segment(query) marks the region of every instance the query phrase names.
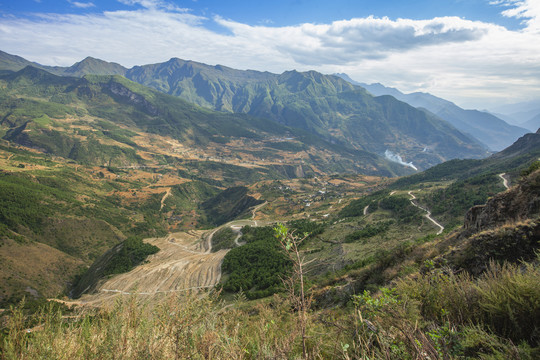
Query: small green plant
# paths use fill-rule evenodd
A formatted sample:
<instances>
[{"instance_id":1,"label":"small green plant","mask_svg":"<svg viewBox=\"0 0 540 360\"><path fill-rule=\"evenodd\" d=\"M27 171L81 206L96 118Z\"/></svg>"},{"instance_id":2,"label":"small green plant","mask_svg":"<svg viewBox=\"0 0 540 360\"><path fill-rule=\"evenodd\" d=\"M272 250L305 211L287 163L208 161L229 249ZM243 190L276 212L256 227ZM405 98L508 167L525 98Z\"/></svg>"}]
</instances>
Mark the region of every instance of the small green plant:
<instances>
[{"instance_id":1,"label":"small green plant","mask_svg":"<svg viewBox=\"0 0 540 360\"><path fill-rule=\"evenodd\" d=\"M397 297L396 293L396 289L393 289L384 287L379 290L381 291L380 295L376 297L372 296L370 291L364 290L363 294L359 295L353 295L353 302L358 309L364 314L369 317L373 317L380 311L386 307L400 303L400 301Z\"/></svg>"}]
</instances>

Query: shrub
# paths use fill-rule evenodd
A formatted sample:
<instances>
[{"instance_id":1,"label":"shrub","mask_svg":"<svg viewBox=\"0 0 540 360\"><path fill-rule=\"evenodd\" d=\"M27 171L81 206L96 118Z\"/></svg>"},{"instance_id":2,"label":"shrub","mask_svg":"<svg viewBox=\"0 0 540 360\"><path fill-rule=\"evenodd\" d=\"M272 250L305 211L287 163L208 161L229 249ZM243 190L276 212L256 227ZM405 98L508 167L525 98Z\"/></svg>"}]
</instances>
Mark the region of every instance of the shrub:
<instances>
[{"instance_id":1,"label":"shrub","mask_svg":"<svg viewBox=\"0 0 540 360\"><path fill-rule=\"evenodd\" d=\"M291 263L283 253L280 248L278 242L275 238L273 228L269 227L253 228L246 226L242 230L242 240L246 242L245 245L231 249L225 256L222 266L222 270L230 275L223 285L224 290L234 292L243 290L248 298L264 297L270 295L279 289L282 285L282 277L287 274L291 267Z\"/></svg>"},{"instance_id":2,"label":"shrub","mask_svg":"<svg viewBox=\"0 0 540 360\"><path fill-rule=\"evenodd\" d=\"M236 239L237 235L231 228L227 226L215 232L212 238L212 252L216 252L222 249L232 249L235 245L234 240Z\"/></svg>"},{"instance_id":3,"label":"shrub","mask_svg":"<svg viewBox=\"0 0 540 360\"><path fill-rule=\"evenodd\" d=\"M380 208L392 211L401 223L408 223L417 220L421 217L421 212L418 208L411 204L410 199L400 196L389 196L382 199L379 203Z\"/></svg>"},{"instance_id":4,"label":"shrub","mask_svg":"<svg viewBox=\"0 0 540 360\"><path fill-rule=\"evenodd\" d=\"M516 342L525 341L534 346L538 346L540 342L540 266L532 264L515 265L507 264L499 265L491 262L489 269L478 281L476 288L480 296L479 303L482 313L482 319L497 335L508 337Z\"/></svg>"},{"instance_id":5,"label":"shrub","mask_svg":"<svg viewBox=\"0 0 540 360\"><path fill-rule=\"evenodd\" d=\"M153 245L143 242L142 238L133 236L126 239L122 245L121 250L113 256L111 260L107 265L104 272L105 275L124 273L129 271L146 259L148 255L154 254L158 252L159 248Z\"/></svg>"},{"instance_id":6,"label":"shrub","mask_svg":"<svg viewBox=\"0 0 540 360\"><path fill-rule=\"evenodd\" d=\"M533 162L529 167L521 172L521 176L523 176L524 177L529 175L539 169L540 169L540 160L536 160L538 161Z\"/></svg>"},{"instance_id":7,"label":"shrub","mask_svg":"<svg viewBox=\"0 0 540 360\"><path fill-rule=\"evenodd\" d=\"M349 243L362 239L372 237L381 234L385 233L389 228L393 221L383 221L372 224L368 224L360 229L353 232L349 234L345 237L344 242Z\"/></svg>"}]
</instances>

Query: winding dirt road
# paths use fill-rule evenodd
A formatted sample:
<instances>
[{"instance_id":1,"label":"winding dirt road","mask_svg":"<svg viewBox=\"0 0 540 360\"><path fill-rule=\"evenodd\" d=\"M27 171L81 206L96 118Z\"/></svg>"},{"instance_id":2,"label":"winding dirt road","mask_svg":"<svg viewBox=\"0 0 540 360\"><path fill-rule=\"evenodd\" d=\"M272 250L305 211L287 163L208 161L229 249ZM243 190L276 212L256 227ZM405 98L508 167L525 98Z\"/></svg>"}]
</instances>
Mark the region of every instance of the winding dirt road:
<instances>
[{"instance_id":1,"label":"winding dirt road","mask_svg":"<svg viewBox=\"0 0 540 360\"><path fill-rule=\"evenodd\" d=\"M503 182L504 187L508 190L510 187L509 188L509 183L507 179L504 176L507 174L505 173L500 173L502 174L497 175L501 178Z\"/></svg>"},{"instance_id":2,"label":"winding dirt road","mask_svg":"<svg viewBox=\"0 0 540 360\"><path fill-rule=\"evenodd\" d=\"M412 205L426 212L425 217L438 227L439 227L439 232L438 230L437 235L441 234L444 230L444 226L443 226L431 217L431 212L415 203L413 200L417 199L416 198L412 193L412 191L407 192L411 197L410 201Z\"/></svg>"},{"instance_id":3,"label":"winding dirt road","mask_svg":"<svg viewBox=\"0 0 540 360\"><path fill-rule=\"evenodd\" d=\"M237 234L236 238L235 238L234 242L236 246L241 246L245 244L245 242L240 243L239 240L242 236L242 231L241 233L242 226L237 225L233 225L229 227Z\"/></svg>"}]
</instances>

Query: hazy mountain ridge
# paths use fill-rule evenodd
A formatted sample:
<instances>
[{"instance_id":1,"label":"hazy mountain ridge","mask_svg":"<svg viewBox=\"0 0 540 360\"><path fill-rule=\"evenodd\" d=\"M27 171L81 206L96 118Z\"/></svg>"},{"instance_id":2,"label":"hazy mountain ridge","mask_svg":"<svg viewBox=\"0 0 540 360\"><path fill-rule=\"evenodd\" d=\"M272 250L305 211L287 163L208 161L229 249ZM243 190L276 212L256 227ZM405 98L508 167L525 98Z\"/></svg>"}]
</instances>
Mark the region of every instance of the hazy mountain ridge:
<instances>
[{"instance_id":1,"label":"hazy mountain ridge","mask_svg":"<svg viewBox=\"0 0 540 360\"><path fill-rule=\"evenodd\" d=\"M531 130L532 131L536 131L534 130L540 128L540 113L537 114L537 115L533 117L529 120L521 124L521 126L526 127L526 128Z\"/></svg>"},{"instance_id":2,"label":"hazy mountain ridge","mask_svg":"<svg viewBox=\"0 0 540 360\"><path fill-rule=\"evenodd\" d=\"M540 100L533 100L514 104L506 105L494 108L493 114L497 116L511 124L529 129L531 131L535 132L540 126Z\"/></svg>"},{"instance_id":3,"label":"hazy mountain ridge","mask_svg":"<svg viewBox=\"0 0 540 360\"><path fill-rule=\"evenodd\" d=\"M447 121L458 129L473 136L485 144L493 150L499 151L510 145L519 137L528 132L527 129L509 124L492 114L476 110L467 110L463 109L451 102L427 93L418 92L405 94L394 88L390 88L378 83L374 84L370 84L360 83L353 80L345 74L337 74L353 84L361 86L374 95L378 96L383 95L390 95L415 107L420 108L424 108L441 118Z\"/></svg>"}]
</instances>

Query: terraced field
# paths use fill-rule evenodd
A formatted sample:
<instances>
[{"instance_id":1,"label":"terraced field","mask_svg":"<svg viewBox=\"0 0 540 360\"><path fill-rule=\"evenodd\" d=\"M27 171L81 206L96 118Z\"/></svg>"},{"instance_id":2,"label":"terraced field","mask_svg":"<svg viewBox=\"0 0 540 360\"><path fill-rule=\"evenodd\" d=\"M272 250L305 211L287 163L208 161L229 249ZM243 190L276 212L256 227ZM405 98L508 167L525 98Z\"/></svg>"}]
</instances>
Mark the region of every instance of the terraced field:
<instances>
[{"instance_id":1,"label":"terraced field","mask_svg":"<svg viewBox=\"0 0 540 360\"><path fill-rule=\"evenodd\" d=\"M227 250L221 250L211 254L209 245L211 237L205 236L205 231L190 231L186 232L172 233L165 237L148 239L145 241L162 249L157 253L149 257L147 263L138 266L130 272L112 277L99 285L95 294L85 295L79 300L81 304L106 302L120 295L136 294L144 296L173 293L214 287L221 279L221 264Z\"/></svg>"}]
</instances>

